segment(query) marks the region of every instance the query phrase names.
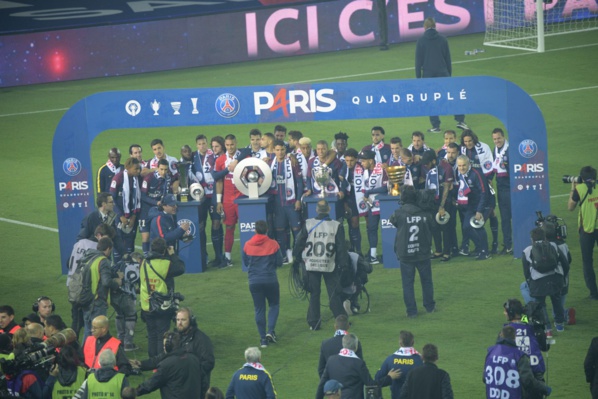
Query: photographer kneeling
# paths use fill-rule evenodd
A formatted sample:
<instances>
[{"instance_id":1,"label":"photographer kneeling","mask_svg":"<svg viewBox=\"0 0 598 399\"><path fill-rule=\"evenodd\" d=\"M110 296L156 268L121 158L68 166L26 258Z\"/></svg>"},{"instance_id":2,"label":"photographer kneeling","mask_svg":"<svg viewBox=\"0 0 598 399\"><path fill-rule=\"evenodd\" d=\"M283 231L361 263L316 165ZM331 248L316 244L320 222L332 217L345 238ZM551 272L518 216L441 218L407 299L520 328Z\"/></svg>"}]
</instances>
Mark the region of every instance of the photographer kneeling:
<instances>
[{"instance_id":1,"label":"photographer kneeling","mask_svg":"<svg viewBox=\"0 0 598 399\"><path fill-rule=\"evenodd\" d=\"M140 269L140 295L142 314L142 318L146 322L148 335L148 354L150 358L163 352L163 336L170 328L170 324L174 314L176 302L174 295L174 278L185 273L185 264L176 254L172 246L167 247L164 238L157 238L152 241L150 254L142 263Z\"/></svg>"},{"instance_id":2,"label":"photographer kneeling","mask_svg":"<svg viewBox=\"0 0 598 399\"><path fill-rule=\"evenodd\" d=\"M598 291L593 264L593 249L598 241L598 192L596 189L596 183L597 173L596 169L590 166L586 166L581 169L579 179L567 179L563 178L564 181L571 181L572 185L570 196L568 202L568 210L573 211L579 203L578 224L579 228L581 253L585 283L590 292L590 299L598 300Z\"/></svg>"}]
</instances>

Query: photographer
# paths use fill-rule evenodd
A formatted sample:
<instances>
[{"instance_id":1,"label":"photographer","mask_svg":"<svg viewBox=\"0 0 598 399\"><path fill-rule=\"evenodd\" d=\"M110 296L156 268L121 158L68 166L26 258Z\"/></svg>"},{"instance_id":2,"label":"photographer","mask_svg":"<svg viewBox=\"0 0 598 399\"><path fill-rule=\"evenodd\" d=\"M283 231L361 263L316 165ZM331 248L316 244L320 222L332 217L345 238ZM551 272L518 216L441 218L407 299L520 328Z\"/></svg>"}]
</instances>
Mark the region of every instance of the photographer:
<instances>
[{"instance_id":1,"label":"photographer","mask_svg":"<svg viewBox=\"0 0 598 399\"><path fill-rule=\"evenodd\" d=\"M56 358L56 363L50 371L50 376L46 379L43 391L43 399L59 399L65 397L70 397L74 396L79 388L85 380L86 374L86 369L83 362L75 348L67 345L61 349L60 353Z\"/></svg>"},{"instance_id":2,"label":"photographer","mask_svg":"<svg viewBox=\"0 0 598 399\"><path fill-rule=\"evenodd\" d=\"M41 378L31 365L27 362L26 366L17 360L15 360L15 353L13 350L14 335L12 338L8 334L4 333L0 335L0 359L8 363L2 363L2 373L6 379L0 387L0 396L5 397L8 392L8 397L21 397L31 399L41 399L43 382ZM25 350L32 345L25 331L21 339L17 338L17 341L26 342Z\"/></svg>"},{"instance_id":3,"label":"photographer","mask_svg":"<svg viewBox=\"0 0 598 399\"><path fill-rule=\"evenodd\" d=\"M596 278L593 266L593 249L598 241L598 192L596 189L596 183L597 173L596 169L590 166L586 166L581 169L580 174L581 184L578 179L573 179L570 196L568 202L568 210L573 211L579 203L578 223L579 227L581 253L585 283L590 292L590 299L598 300L598 290L596 282Z\"/></svg>"},{"instance_id":4,"label":"photographer","mask_svg":"<svg viewBox=\"0 0 598 399\"><path fill-rule=\"evenodd\" d=\"M116 324L118 337L124 344L125 351L132 351L138 349L134 342L134 336L137 317L136 302L139 280L139 269L142 258L140 254L133 252L128 260L122 260L113 266L113 275L122 276L122 285L111 290L110 298L112 306L116 313Z\"/></svg>"},{"instance_id":5,"label":"photographer","mask_svg":"<svg viewBox=\"0 0 598 399\"><path fill-rule=\"evenodd\" d=\"M168 246L164 238L157 238L152 241L150 254L142 263L140 270L140 297L143 320L147 323L148 341L148 353L150 358L161 353L163 349L162 340L163 335L169 330L174 309L171 305L175 303L174 298L167 299L170 303L165 302L167 295L174 293L174 278L185 273L185 264L176 254L172 246Z\"/></svg>"},{"instance_id":6,"label":"photographer","mask_svg":"<svg viewBox=\"0 0 598 399\"><path fill-rule=\"evenodd\" d=\"M186 236L189 236L189 223L187 222L177 225L176 212L177 214L177 206L176 197L172 194L168 194L163 197L160 207L151 208L149 212L149 218L151 219L150 234L150 239L152 242L157 238L163 238L169 247L173 247L178 254L178 240L182 239Z\"/></svg>"}]
</instances>

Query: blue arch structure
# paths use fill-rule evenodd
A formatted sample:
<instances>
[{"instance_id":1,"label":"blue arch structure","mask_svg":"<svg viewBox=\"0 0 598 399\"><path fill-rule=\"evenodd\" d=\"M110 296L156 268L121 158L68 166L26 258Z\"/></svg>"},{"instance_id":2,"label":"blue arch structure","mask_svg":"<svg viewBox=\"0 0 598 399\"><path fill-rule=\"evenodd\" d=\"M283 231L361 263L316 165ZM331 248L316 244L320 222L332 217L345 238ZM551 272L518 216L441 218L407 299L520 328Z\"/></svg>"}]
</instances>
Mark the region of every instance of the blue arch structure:
<instances>
[{"instance_id":1,"label":"blue arch structure","mask_svg":"<svg viewBox=\"0 0 598 399\"><path fill-rule=\"evenodd\" d=\"M514 248L515 254L520 254L529 241L528 234L534 224L535 211L550 212L546 128L541 111L529 95L513 83L497 77L469 77L379 81L214 88L171 89L98 93L82 99L67 111L57 126L53 141L53 159L62 271L66 274L66 262L69 256L83 217L95 209L93 189L93 175L90 150L93 139L102 132L111 129L302 122L357 119L377 119L462 114L490 114L501 120L507 130L510 144L509 149Z\"/></svg>"}]
</instances>

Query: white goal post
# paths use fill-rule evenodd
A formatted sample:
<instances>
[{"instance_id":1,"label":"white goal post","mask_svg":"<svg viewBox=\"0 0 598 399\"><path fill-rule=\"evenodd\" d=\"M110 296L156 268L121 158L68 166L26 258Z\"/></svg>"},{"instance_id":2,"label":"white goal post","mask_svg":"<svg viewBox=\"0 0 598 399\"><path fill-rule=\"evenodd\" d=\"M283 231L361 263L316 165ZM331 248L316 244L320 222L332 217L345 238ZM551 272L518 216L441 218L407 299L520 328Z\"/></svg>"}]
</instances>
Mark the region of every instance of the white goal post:
<instances>
[{"instance_id":1,"label":"white goal post","mask_svg":"<svg viewBox=\"0 0 598 399\"><path fill-rule=\"evenodd\" d=\"M485 13L486 27L484 45L540 52L545 52L545 37L556 35L579 32L598 29L598 0L592 0L537 0L485 0Z\"/></svg>"}]
</instances>

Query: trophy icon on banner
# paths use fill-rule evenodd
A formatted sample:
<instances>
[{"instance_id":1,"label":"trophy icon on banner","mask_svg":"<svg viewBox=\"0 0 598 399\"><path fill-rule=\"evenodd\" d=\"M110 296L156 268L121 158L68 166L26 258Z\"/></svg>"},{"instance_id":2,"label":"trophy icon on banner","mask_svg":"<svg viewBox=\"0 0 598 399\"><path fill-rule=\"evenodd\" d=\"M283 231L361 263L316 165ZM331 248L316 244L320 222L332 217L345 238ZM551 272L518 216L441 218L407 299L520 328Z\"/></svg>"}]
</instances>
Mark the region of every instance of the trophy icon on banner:
<instances>
[{"instance_id":1,"label":"trophy icon on banner","mask_svg":"<svg viewBox=\"0 0 598 399\"><path fill-rule=\"evenodd\" d=\"M403 183L406 171L406 166L389 166L386 170L387 174L389 178L389 182L392 183L392 187L389 188L389 194L393 196L400 196L400 191L399 186Z\"/></svg>"},{"instance_id":2,"label":"trophy icon on banner","mask_svg":"<svg viewBox=\"0 0 598 399\"><path fill-rule=\"evenodd\" d=\"M181 162L177 164L177 168L179 175L179 186L180 202L188 202L190 193L189 186L188 175L189 167L191 164L191 162Z\"/></svg>"},{"instance_id":3,"label":"trophy icon on banner","mask_svg":"<svg viewBox=\"0 0 598 399\"><path fill-rule=\"evenodd\" d=\"M199 112L197 108L197 104L198 98L191 98L192 106L193 107L192 114L199 114Z\"/></svg>"},{"instance_id":4,"label":"trophy icon on banner","mask_svg":"<svg viewBox=\"0 0 598 399\"><path fill-rule=\"evenodd\" d=\"M174 115L180 115L180 113L179 111L181 106L181 102L179 101L175 101L177 102L171 102L171 105L174 112Z\"/></svg>"},{"instance_id":5,"label":"trophy icon on banner","mask_svg":"<svg viewBox=\"0 0 598 399\"><path fill-rule=\"evenodd\" d=\"M155 98L154 101L150 103L151 107L154 112L153 116L158 116L159 114L158 112L160 108L160 102L157 102L157 101Z\"/></svg>"},{"instance_id":6,"label":"trophy icon on banner","mask_svg":"<svg viewBox=\"0 0 598 399\"><path fill-rule=\"evenodd\" d=\"M321 198L325 198L325 190L331 180L331 169L328 168L326 164L322 164L322 165L314 169L313 173L314 179L319 186L320 186L321 190L318 196Z\"/></svg>"}]
</instances>

